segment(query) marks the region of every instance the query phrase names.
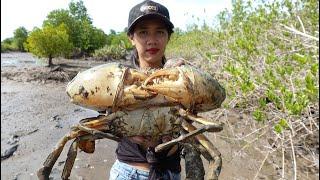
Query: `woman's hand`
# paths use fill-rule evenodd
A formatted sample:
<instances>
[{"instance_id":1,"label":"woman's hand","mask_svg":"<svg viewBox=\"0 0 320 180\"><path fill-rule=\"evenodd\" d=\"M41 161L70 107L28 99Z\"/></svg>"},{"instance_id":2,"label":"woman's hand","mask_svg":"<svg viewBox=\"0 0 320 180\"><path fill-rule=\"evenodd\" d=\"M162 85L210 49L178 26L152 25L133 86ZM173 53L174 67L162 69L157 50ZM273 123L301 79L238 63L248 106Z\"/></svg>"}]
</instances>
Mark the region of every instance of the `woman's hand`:
<instances>
[{"instance_id":1,"label":"woman's hand","mask_svg":"<svg viewBox=\"0 0 320 180\"><path fill-rule=\"evenodd\" d=\"M182 58L178 58L176 59L172 59L166 60L168 61L164 64L164 68L166 68L177 67L185 64L185 60Z\"/></svg>"}]
</instances>

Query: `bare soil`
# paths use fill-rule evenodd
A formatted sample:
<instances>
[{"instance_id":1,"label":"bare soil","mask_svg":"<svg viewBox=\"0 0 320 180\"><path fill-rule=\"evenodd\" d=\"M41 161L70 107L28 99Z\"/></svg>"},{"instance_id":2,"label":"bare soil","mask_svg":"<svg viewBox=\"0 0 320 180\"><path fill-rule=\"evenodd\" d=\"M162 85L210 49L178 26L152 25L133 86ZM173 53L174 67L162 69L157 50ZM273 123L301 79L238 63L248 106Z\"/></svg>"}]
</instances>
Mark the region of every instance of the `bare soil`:
<instances>
[{"instance_id":1,"label":"bare soil","mask_svg":"<svg viewBox=\"0 0 320 180\"><path fill-rule=\"evenodd\" d=\"M12 147L18 145L13 155L1 161L1 179L37 179L36 172L61 137L69 131L71 126L77 123L81 119L96 116L97 112L80 107L70 103L65 91L66 85L78 72L100 64L109 63L104 61L98 61L91 59L79 59L75 60L59 59L54 59L55 67L50 68L38 63L38 59L27 53L1 53L1 155ZM216 134L204 134L212 141L222 154L223 166L220 178L228 180L237 179L254 179L257 173L257 179L280 179L282 170L276 165L282 156L274 154L267 158L261 169L260 166L267 154L259 148L269 144L266 138L249 144L234 139L243 136L258 128L254 123L247 123L248 115L237 110L227 110L222 108L217 110L201 114L205 117L226 123L224 130ZM70 179L92 179L99 180L108 179L110 169L115 159L116 143L110 140L105 139L97 141L95 153L89 154L79 151ZM55 165L51 175L52 179L60 179L70 142L69 142ZM318 179L319 175L318 169L312 171L303 169L299 162L298 167L298 179ZM285 169L286 179L292 179L293 169L289 164ZM184 163L182 159L182 179L184 179ZM203 159L206 170L208 165L207 161Z\"/></svg>"}]
</instances>

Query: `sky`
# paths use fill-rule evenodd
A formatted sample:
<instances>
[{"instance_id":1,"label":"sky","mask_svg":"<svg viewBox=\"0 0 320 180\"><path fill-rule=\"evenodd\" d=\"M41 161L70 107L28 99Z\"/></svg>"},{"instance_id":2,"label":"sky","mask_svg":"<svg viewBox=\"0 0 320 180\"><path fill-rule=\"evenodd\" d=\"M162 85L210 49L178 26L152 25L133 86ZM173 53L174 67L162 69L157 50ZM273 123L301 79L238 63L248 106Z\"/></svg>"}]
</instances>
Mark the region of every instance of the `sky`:
<instances>
[{"instance_id":1,"label":"sky","mask_svg":"<svg viewBox=\"0 0 320 180\"><path fill-rule=\"evenodd\" d=\"M41 27L49 12L59 9L68 9L68 6L71 0L1 0L1 41L7 38L13 37L13 31L22 26L26 28L29 32L35 27ZM204 20L209 26L213 25L213 18L222 10L231 8L231 0L154 0L157 2L166 6L169 10L171 20L175 26L185 31L189 24L195 24L202 25ZM118 32L123 31L127 25L129 10L135 5L143 1L141 0L83 0L84 4L87 9L87 12L91 18L95 27L103 30L107 35L112 29Z\"/></svg>"}]
</instances>

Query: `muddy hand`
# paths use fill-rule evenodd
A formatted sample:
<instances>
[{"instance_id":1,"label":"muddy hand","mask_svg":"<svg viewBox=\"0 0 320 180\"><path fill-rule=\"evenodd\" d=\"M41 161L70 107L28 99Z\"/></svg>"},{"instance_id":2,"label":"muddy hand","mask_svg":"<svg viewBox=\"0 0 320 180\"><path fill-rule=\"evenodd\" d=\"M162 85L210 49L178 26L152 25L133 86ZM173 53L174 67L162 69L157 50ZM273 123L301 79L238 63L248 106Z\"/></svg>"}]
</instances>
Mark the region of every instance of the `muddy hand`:
<instances>
[{"instance_id":1,"label":"muddy hand","mask_svg":"<svg viewBox=\"0 0 320 180\"><path fill-rule=\"evenodd\" d=\"M182 58L178 58L180 59L170 59L165 63L164 68L177 67L185 64L185 60Z\"/></svg>"}]
</instances>

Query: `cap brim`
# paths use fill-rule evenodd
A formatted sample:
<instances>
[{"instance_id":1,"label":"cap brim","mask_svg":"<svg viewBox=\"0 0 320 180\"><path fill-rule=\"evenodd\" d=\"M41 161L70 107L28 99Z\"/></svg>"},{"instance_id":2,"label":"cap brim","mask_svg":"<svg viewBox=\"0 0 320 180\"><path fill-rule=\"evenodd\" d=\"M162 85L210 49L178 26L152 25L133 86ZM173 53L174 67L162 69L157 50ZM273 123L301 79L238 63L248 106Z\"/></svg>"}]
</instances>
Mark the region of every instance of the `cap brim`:
<instances>
[{"instance_id":1,"label":"cap brim","mask_svg":"<svg viewBox=\"0 0 320 180\"><path fill-rule=\"evenodd\" d=\"M136 24L142 20L150 18L158 18L162 20L166 25L168 27L171 29L175 28L174 27L173 23L164 16L158 13L150 13L148 14L142 15L136 18L131 24L128 29L128 33L130 33L133 29Z\"/></svg>"}]
</instances>

